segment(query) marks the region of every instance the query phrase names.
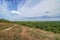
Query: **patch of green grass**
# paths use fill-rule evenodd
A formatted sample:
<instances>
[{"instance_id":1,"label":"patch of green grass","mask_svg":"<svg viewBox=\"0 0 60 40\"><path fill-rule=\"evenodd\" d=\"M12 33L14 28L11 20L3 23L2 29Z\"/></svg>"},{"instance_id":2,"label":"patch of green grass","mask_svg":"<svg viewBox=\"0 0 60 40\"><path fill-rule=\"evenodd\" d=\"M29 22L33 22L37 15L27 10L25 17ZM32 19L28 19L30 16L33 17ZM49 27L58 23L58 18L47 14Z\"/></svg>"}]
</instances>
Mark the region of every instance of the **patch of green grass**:
<instances>
[{"instance_id":1,"label":"patch of green grass","mask_svg":"<svg viewBox=\"0 0 60 40\"><path fill-rule=\"evenodd\" d=\"M2 30L10 27L4 26L0 26L0 30Z\"/></svg>"},{"instance_id":2,"label":"patch of green grass","mask_svg":"<svg viewBox=\"0 0 60 40\"><path fill-rule=\"evenodd\" d=\"M60 40L60 38L59 37L55 37L55 40Z\"/></svg>"},{"instance_id":3,"label":"patch of green grass","mask_svg":"<svg viewBox=\"0 0 60 40\"><path fill-rule=\"evenodd\" d=\"M9 22L9 20L4 19L0 19L0 22Z\"/></svg>"},{"instance_id":4,"label":"patch of green grass","mask_svg":"<svg viewBox=\"0 0 60 40\"><path fill-rule=\"evenodd\" d=\"M28 26L29 27L41 29L48 31L50 31L56 33L60 33L60 21L22 21L18 22L16 21L17 22L13 22L18 24L21 25Z\"/></svg>"}]
</instances>

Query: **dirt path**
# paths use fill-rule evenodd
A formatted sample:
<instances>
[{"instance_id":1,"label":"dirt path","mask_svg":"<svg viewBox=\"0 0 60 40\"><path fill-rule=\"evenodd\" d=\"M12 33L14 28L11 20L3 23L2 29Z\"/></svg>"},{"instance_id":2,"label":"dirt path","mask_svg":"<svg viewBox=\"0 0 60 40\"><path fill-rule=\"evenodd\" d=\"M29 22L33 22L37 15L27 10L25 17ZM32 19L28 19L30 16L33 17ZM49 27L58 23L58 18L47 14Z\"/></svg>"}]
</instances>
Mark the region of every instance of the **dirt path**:
<instances>
[{"instance_id":1,"label":"dirt path","mask_svg":"<svg viewBox=\"0 0 60 40\"><path fill-rule=\"evenodd\" d=\"M22 40L55 40L55 37L54 36L56 35L53 33L52 32L44 31L44 30L36 29L36 28L29 28L30 27L22 26L22 25L14 24L14 23L11 23L9 24L7 23L5 24L5 23L0 23L0 25L2 25L2 26L9 26L10 27L2 30L3 32L2 32L2 35L4 35L2 38L5 36L7 38L7 36L10 37L10 39L9 40L11 39L11 40L13 40L15 37L21 38ZM59 36L60 34L56 36L59 38L60 36ZM5 33L6 35L4 35ZM16 35L16 36L13 36ZM12 37L12 38L11 38Z\"/></svg>"},{"instance_id":2,"label":"dirt path","mask_svg":"<svg viewBox=\"0 0 60 40\"><path fill-rule=\"evenodd\" d=\"M18 25L15 25L17 24L13 25L12 27L10 27L3 30L6 31L10 30Z\"/></svg>"}]
</instances>

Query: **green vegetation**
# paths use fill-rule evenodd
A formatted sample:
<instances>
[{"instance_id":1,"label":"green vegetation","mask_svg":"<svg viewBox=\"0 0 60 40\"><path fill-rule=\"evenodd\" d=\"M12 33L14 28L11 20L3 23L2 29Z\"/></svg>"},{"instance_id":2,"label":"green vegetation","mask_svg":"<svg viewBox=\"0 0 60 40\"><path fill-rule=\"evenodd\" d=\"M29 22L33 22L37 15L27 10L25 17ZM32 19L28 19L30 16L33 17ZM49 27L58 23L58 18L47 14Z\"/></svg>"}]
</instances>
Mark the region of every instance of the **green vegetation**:
<instances>
[{"instance_id":1,"label":"green vegetation","mask_svg":"<svg viewBox=\"0 0 60 40\"><path fill-rule=\"evenodd\" d=\"M0 19L0 22L10 22L8 20L4 19Z\"/></svg>"},{"instance_id":2,"label":"green vegetation","mask_svg":"<svg viewBox=\"0 0 60 40\"><path fill-rule=\"evenodd\" d=\"M48 31L50 31L56 33L60 33L60 21L22 21L20 22L13 22L15 23L26 26L34 28L42 29Z\"/></svg>"},{"instance_id":3,"label":"green vegetation","mask_svg":"<svg viewBox=\"0 0 60 40\"><path fill-rule=\"evenodd\" d=\"M0 22L0 40L60 40L60 21L10 21L3 19L1 19ZM3 30L9 28L12 27L10 30ZM23 26L22 27L22 25L23 25ZM28 27L25 27L26 26ZM30 27L32 28L29 28ZM40 29L42 30L39 30ZM45 30L47 31L44 31ZM51 32L48 32L49 31ZM52 34L52 32L53 32L53 33ZM56 33L56 34L55 35L55 33Z\"/></svg>"},{"instance_id":4,"label":"green vegetation","mask_svg":"<svg viewBox=\"0 0 60 40\"><path fill-rule=\"evenodd\" d=\"M10 27L6 26L0 26L0 30L2 30Z\"/></svg>"},{"instance_id":5,"label":"green vegetation","mask_svg":"<svg viewBox=\"0 0 60 40\"><path fill-rule=\"evenodd\" d=\"M57 38L56 36L55 40L60 40L60 38Z\"/></svg>"},{"instance_id":6,"label":"green vegetation","mask_svg":"<svg viewBox=\"0 0 60 40\"><path fill-rule=\"evenodd\" d=\"M9 21L4 19L0 19L0 22L4 22L13 23L17 23L17 24L29 27L36 28L48 31L56 33L60 33L60 21ZM0 24L0 26L1 26L1 25ZM0 27L0 29L1 29L1 28Z\"/></svg>"}]
</instances>

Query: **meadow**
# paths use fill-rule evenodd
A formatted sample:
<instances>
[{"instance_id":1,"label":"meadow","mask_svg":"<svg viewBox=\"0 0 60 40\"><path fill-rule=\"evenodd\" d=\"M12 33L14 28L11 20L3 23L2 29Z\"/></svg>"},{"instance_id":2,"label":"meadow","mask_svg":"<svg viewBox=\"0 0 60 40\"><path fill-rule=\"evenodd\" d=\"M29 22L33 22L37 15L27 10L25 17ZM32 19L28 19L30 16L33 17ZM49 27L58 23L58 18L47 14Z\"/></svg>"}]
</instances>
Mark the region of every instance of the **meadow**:
<instances>
[{"instance_id":1,"label":"meadow","mask_svg":"<svg viewBox=\"0 0 60 40\"><path fill-rule=\"evenodd\" d=\"M25 26L32 28L35 28L44 30L49 31L55 33L60 33L60 21L9 21L4 19L0 19L0 22L3 22L14 23ZM7 25L6 29L8 27ZM5 28L5 27L4 26L4 28ZM2 29L3 29L3 28L2 27Z\"/></svg>"},{"instance_id":2,"label":"meadow","mask_svg":"<svg viewBox=\"0 0 60 40\"><path fill-rule=\"evenodd\" d=\"M14 23L16 23L20 25L23 25L28 27L40 29L48 31L55 33L60 33L60 21L17 21L19 22L15 21Z\"/></svg>"},{"instance_id":3,"label":"meadow","mask_svg":"<svg viewBox=\"0 0 60 40\"><path fill-rule=\"evenodd\" d=\"M10 21L3 19L1 19L0 22L0 40L60 40L60 21Z\"/></svg>"}]
</instances>

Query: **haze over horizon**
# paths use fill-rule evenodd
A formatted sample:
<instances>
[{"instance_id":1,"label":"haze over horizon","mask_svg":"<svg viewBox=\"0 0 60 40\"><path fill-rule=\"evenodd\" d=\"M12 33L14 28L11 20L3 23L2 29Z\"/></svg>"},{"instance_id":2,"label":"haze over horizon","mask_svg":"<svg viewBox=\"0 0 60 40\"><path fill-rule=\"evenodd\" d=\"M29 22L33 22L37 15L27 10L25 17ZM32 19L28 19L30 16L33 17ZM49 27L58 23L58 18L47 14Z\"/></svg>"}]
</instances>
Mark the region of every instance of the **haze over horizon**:
<instances>
[{"instance_id":1,"label":"haze over horizon","mask_svg":"<svg viewBox=\"0 0 60 40\"><path fill-rule=\"evenodd\" d=\"M46 20L52 21L56 20L54 21L60 21L60 0L0 0L0 18L2 18L10 20L42 20L40 21L44 20L48 21Z\"/></svg>"}]
</instances>

